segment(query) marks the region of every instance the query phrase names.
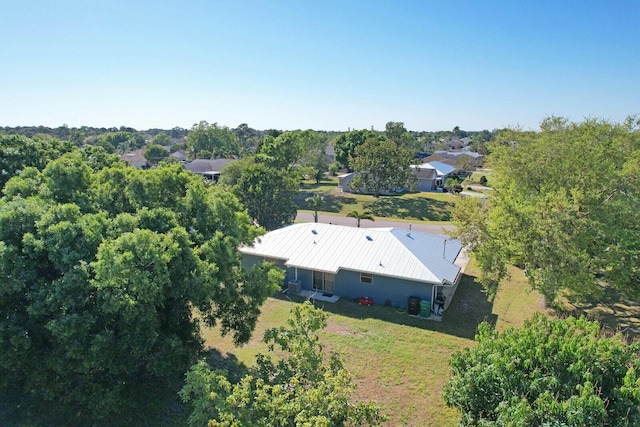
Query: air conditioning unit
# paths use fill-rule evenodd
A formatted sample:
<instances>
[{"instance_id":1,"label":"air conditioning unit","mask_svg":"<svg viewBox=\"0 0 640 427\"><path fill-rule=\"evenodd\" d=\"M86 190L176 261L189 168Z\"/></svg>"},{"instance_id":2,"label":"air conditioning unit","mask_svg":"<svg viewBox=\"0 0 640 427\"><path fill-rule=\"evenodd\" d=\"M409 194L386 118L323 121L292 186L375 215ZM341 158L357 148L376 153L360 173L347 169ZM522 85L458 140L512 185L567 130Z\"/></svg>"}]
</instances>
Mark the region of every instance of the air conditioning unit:
<instances>
[{"instance_id":1,"label":"air conditioning unit","mask_svg":"<svg viewBox=\"0 0 640 427\"><path fill-rule=\"evenodd\" d=\"M296 294L300 293L301 289L301 281L299 280L290 280L288 283L288 293L292 294Z\"/></svg>"}]
</instances>

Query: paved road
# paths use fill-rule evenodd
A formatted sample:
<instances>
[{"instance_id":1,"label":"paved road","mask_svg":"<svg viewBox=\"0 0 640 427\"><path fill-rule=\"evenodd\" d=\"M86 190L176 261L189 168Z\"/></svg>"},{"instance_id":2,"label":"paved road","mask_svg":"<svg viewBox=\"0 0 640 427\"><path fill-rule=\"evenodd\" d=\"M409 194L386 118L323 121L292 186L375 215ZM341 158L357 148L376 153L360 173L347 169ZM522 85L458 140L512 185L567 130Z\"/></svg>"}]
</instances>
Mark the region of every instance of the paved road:
<instances>
[{"instance_id":1,"label":"paved road","mask_svg":"<svg viewBox=\"0 0 640 427\"><path fill-rule=\"evenodd\" d=\"M361 220L361 228L392 227L408 230L410 224L413 231L423 232L432 234L447 235L449 230L455 229L455 226L451 225L427 224L418 223L398 222L376 219L375 221ZM330 223L339 225L356 226L356 219L343 216L332 215L320 213L318 219L320 223ZM299 212L296 217L296 221L301 222L313 222L313 214L309 213Z\"/></svg>"}]
</instances>

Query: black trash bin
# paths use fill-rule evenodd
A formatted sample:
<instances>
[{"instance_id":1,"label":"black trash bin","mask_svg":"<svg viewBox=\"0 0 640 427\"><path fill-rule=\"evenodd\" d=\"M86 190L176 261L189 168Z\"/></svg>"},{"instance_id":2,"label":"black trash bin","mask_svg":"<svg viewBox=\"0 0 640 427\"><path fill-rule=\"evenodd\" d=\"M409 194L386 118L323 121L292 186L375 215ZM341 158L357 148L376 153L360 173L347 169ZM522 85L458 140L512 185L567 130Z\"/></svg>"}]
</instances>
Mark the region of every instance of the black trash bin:
<instances>
[{"instance_id":1,"label":"black trash bin","mask_svg":"<svg viewBox=\"0 0 640 427\"><path fill-rule=\"evenodd\" d=\"M410 296L408 300L408 314L411 315L418 315L420 311L420 304L421 298L417 296Z\"/></svg>"}]
</instances>

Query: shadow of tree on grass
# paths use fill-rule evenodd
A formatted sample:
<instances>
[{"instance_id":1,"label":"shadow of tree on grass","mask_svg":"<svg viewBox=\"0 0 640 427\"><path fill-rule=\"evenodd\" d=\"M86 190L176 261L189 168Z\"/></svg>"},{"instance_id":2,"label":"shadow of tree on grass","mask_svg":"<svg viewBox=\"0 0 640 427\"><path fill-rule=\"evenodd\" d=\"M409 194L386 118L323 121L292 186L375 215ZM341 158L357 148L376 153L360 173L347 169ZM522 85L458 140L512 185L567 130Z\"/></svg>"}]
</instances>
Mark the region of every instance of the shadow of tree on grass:
<instances>
[{"instance_id":1,"label":"shadow of tree on grass","mask_svg":"<svg viewBox=\"0 0 640 427\"><path fill-rule=\"evenodd\" d=\"M208 348L205 354L205 360L212 370L224 370L228 373L226 376L231 383L238 383L248 372L248 368L244 363L240 362L234 354L228 352L224 354L214 348Z\"/></svg>"},{"instance_id":2,"label":"shadow of tree on grass","mask_svg":"<svg viewBox=\"0 0 640 427\"><path fill-rule=\"evenodd\" d=\"M328 195L322 195L324 199L324 202L319 212L340 213L344 205L350 205L358 203L355 197L351 197ZM310 210L309 204L306 199L315 195L317 193L309 192L301 192L296 196L295 201L298 210Z\"/></svg>"},{"instance_id":3,"label":"shadow of tree on grass","mask_svg":"<svg viewBox=\"0 0 640 427\"><path fill-rule=\"evenodd\" d=\"M612 332L620 332L627 336L630 340L636 340L640 339L640 303L632 301L626 300L621 293L610 287L605 287L603 295L599 299L585 302L570 302L566 308L559 312L559 315L571 316L578 317L583 315L589 319L599 321L605 330Z\"/></svg>"},{"instance_id":4,"label":"shadow of tree on grass","mask_svg":"<svg viewBox=\"0 0 640 427\"><path fill-rule=\"evenodd\" d=\"M396 217L404 219L411 219L431 221L451 221L451 211L453 207L453 203L446 201L437 200L425 198L401 198L393 196L382 196L374 201L365 203L364 207L378 217Z\"/></svg>"}]
</instances>

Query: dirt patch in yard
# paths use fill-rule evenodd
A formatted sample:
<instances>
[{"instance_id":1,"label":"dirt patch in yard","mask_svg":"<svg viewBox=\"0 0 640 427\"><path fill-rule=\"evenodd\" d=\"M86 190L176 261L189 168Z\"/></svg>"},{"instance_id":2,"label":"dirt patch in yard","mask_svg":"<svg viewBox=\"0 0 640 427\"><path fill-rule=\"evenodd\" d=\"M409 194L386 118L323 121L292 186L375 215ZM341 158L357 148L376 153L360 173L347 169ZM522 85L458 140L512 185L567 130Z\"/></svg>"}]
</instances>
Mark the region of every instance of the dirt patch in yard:
<instances>
[{"instance_id":1,"label":"dirt patch in yard","mask_svg":"<svg viewBox=\"0 0 640 427\"><path fill-rule=\"evenodd\" d=\"M350 336L354 336L362 333L346 325L340 324L333 322L329 319L326 327L324 331L331 334Z\"/></svg>"}]
</instances>

